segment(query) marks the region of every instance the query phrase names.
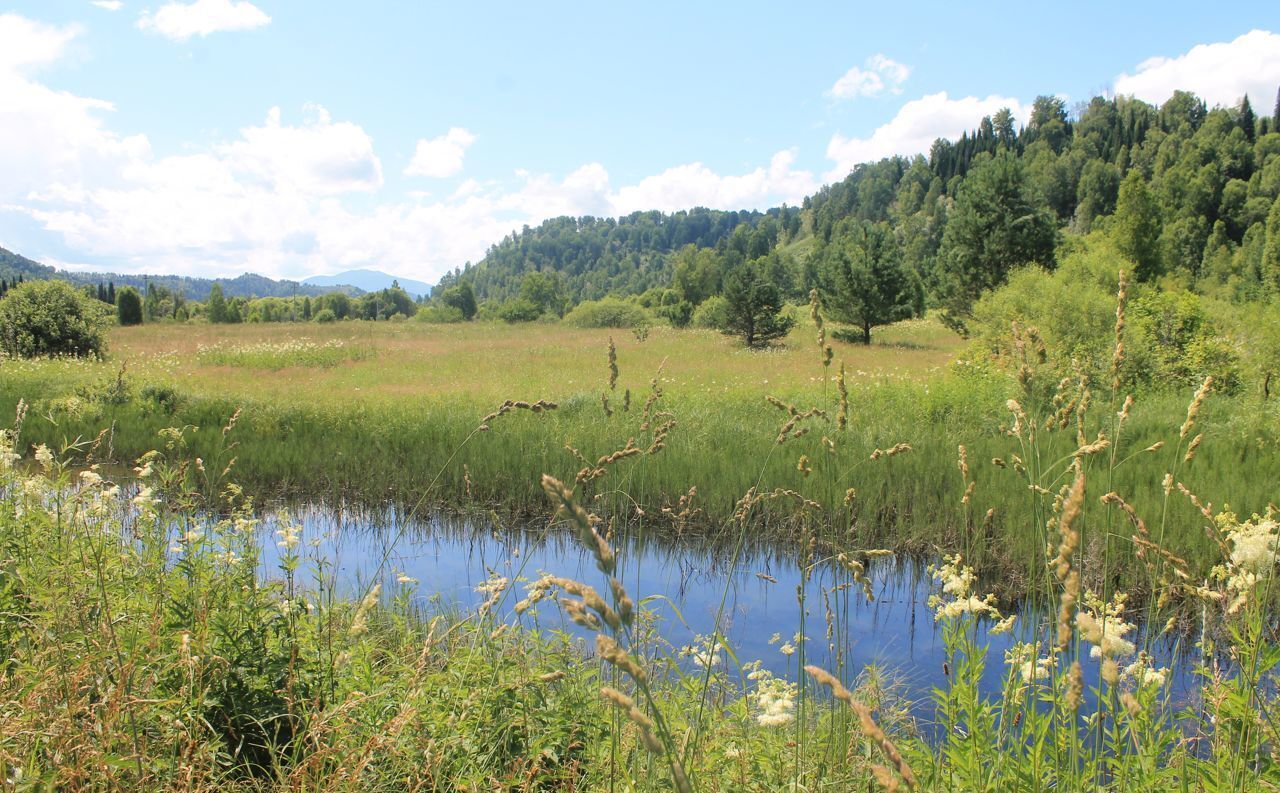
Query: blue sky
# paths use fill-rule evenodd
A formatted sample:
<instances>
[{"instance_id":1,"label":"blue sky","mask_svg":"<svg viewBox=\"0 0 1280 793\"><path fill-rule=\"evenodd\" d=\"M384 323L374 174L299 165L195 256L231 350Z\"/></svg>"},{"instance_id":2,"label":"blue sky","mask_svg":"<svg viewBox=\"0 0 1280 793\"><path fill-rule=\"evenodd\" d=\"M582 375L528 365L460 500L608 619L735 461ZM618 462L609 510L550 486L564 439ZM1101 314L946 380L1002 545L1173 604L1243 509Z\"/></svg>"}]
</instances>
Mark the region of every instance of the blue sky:
<instances>
[{"instance_id":1,"label":"blue sky","mask_svg":"<svg viewBox=\"0 0 1280 793\"><path fill-rule=\"evenodd\" d=\"M954 136L1004 105L1022 113L1037 94L1056 93L1073 102L1104 92L1130 93L1159 103L1176 87L1191 88L1213 103L1233 103L1247 91L1260 112L1270 113L1280 79L1280 9L1274 2L1200 3L1093 3L987 12L959 4L566 4L447 4L302 0L0 0L0 245L63 266L217 276L249 271L293 278L365 265L428 281L482 253L504 233L558 214L607 214L696 206L760 209L801 198L861 160L923 151L936 136Z\"/></svg>"}]
</instances>

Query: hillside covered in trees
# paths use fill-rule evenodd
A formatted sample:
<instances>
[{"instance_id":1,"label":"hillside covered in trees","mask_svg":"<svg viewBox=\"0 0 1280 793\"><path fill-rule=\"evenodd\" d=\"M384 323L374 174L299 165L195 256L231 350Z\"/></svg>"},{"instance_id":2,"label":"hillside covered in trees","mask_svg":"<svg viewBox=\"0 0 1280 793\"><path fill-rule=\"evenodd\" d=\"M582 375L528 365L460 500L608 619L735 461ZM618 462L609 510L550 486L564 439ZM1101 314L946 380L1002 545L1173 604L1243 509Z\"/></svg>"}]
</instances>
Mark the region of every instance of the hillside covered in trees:
<instances>
[{"instance_id":1,"label":"hillside covered in trees","mask_svg":"<svg viewBox=\"0 0 1280 793\"><path fill-rule=\"evenodd\" d=\"M801 207L742 214L699 209L671 214L644 212L618 219L558 218L502 239L480 262L445 276L435 295L457 303L459 284L468 283L473 299L509 321L564 314L578 302L625 296L679 325L689 321L703 302L723 295L731 277L769 284L784 300L801 301L816 287L838 318L866 329L934 307L962 331L974 301L1022 265L1056 266L1065 241L1097 232L1114 244L1136 278L1237 301L1265 300L1280 290L1280 100L1272 114L1258 115L1245 98L1238 106L1210 108L1192 93L1180 92L1159 107L1128 97L1097 97L1071 111L1058 97L1039 96L1026 120L1002 110L956 140L937 140L927 156L889 158L857 166L846 178L806 198Z\"/></svg>"}]
</instances>

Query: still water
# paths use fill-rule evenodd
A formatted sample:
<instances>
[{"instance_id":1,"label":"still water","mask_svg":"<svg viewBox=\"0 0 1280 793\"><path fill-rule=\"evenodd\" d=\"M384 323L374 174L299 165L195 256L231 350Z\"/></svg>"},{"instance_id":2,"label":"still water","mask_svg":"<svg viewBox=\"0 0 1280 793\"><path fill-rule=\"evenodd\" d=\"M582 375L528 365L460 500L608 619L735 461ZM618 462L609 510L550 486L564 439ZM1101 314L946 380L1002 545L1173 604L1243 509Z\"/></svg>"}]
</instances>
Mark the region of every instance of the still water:
<instances>
[{"instance_id":1,"label":"still water","mask_svg":"<svg viewBox=\"0 0 1280 793\"><path fill-rule=\"evenodd\" d=\"M926 600L937 589L922 561L887 558L874 560L869 569L874 598L871 602L838 564L819 561L807 578L801 574L796 548L758 547L742 552L693 539L651 539L618 543L618 574L632 598L659 619L659 635L676 650L720 629L738 662L760 661L775 674L796 679L799 657L779 651L804 624L806 661L834 670L842 664L848 678L873 664L900 682L908 699L924 701L935 686L944 685L945 647ZM473 609L488 597L476 589L494 574L515 581L498 608L499 618L515 622L514 604L524 597L524 586L546 573L579 580L607 593L608 586L593 558L569 533L547 528L495 531L489 524L442 517L410 522L395 514L356 513L306 505L290 512L303 528L301 548L304 556L326 560L339 595L359 599L375 581L382 582L384 600L403 591L402 575L414 579L412 599L425 608ZM1034 623L1045 624L1024 613L1013 633L988 635L989 620L979 628L979 643L990 643L983 688L998 692L1005 672L1004 651L1017 641L1036 640ZM1194 689L1189 660L1175 641L1161 639L1148 647L1160 665L1174 668L1171 690L1175 708L1188 702ZM584 637L588 634L564 617L554 602L547 600L537 606L539 625ZM274 519L264 520L264 573L270 577L278 564ZM1097 663L1085 662L1086 683L1096 684ZM738 665L725 657L730 672Z\"/></svg>"}]
</instances>

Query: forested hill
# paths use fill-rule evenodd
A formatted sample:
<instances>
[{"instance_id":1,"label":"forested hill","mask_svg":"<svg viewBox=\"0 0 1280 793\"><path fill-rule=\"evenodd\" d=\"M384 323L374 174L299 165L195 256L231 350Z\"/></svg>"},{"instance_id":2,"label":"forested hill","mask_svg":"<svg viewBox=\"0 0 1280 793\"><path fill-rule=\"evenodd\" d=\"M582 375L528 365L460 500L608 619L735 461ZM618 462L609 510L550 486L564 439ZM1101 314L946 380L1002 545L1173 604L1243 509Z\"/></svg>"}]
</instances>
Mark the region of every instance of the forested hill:
<instances>
[{"instance_id":1,"label":"forested hill","mask_svg":"<svg viewBox=\"0 0 1280 793\"><path fill-rule=\"evenodd\" d=\"M775 245L787 217L798 230L799 210L782 208L766 212L722 211L699 208L667 214L659 211L637 212L620 218L558 217L508 236L492 247L478 265L446 275L437 291L453 286L461 277L470 282L479 300L505 301L518 295L525 272L558 272L566 300L571 303L603 297L608 294L639 294L653 287L666 286L671 282L670 254L689 244L705 249L719 245L741 226L747 231L759 229L767 239L764 251Z\"/></svg>"},{"instance_id":2,"label":"forested hill","mask_svg":"<svg viewBox=\"0 0 1280 793\"><path fill-rule=\"evenodd\" d=\"M787 299L803 299L812 286L854 305L852 313L902 314L910 302L963 309L985 290L1002 283L1012 268L1032 262L1053 267L1063 241L1098 229L1109 235L1141 281L1169 277L1185 286L1239 300L1257 299L1280 291L1280 100L1273 114L1257 114L1246 99L1236 106L1211 108L1191 93L1179 92L1160 107L1127 97L1098 97L1069 111L1062 99L1039 97L1025 120L1005 111L975 121L975 129L956 140L937 140L927 156L895 157L857 166L846 178L803 200L803 207L758 213L694 210L683 214L639 213L621 219L559 218L502 240L475 266L446 277L442 289L469 280L480 302L510 303L517 298L560 313L577 302L609 294L640 295L644 306L693 305L722 292L725 276L758 259L751 278L772 280ZM867 304L872 282L892 285L888 307ZM536 299L550 288L561 290L557 299ZM536 288L521 291L526 279ZM690 312L672 309L673 318Z\"/></svg>"},{"instance_id":3,"label":"forested hill","mask_svg":"<svg viewBox=\"0 0 1280 793\"><path fill-rule=\"evenodd\" d=\"M0 247L0 278L9 283L19 280L42 280L56 278L80 285L113 284L117 287L132 286L145 293L148 283L193 300L207 300L214 283L220 283L226 297L268 297L313 296L339 291L358 295L362 291L352 286L312 286L288 280L278 280L259 275L248 273L229 279L209 279L170 275L143 275L63 271L37 262Z\"/></svg>"}]
</instances>

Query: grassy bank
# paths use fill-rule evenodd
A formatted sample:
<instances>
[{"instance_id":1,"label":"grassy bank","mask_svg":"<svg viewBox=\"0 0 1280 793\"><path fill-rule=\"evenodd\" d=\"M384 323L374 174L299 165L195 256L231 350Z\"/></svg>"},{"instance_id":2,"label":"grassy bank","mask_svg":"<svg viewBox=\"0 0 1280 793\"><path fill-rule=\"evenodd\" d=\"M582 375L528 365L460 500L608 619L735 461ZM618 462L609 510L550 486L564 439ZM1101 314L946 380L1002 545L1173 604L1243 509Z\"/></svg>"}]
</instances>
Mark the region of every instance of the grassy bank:
<instances>
[{"instance_id":1,"label":"grassy bank","mask_svg":"<svg viewBox=\"0 0 1280 793\"><path fill-rule=\"evenodd\" d=\"M346 323L335 326L162 326L116 330L110 361L5 361L0 410L25 398L32 406L21 440L23 447L109 432L103 443L111 457L126 464L153 446L162 427L191 426L189 449L216 470L235 457L238 481L256 495L411 506L492 508L513 516L536 515L543 504L537 478L548 472L569 482L633 440L636 450L583 484L594 506L643 530L700 531L716 535L746 492L802 491L821 508L823 532L870 545L933 551L962 547L976 564L1018 574L1046 542L1029 486L1059 490L1082 433L1092 442L1100 431L1118 442L1083 461L1140 510L1159 508L1160 482L1171 472L1193 492L1215 493L1243 514L1263 510L1272 499L1280 460L1275 407L1248 396L1210 399L1203 405L1205 431L1192 462L1183 461L1190 440L1176 437L1192 394L1176 392L1139 398L1116 435L1117 397L1091 393L1092 407L1080 422L1074 413L1044 429L1056 408L1048 391L1033 394L997 373L965 374L943 364L957 354L954 336L928 320L891 326L872 347L837 344L834 365L823 367L808 328L797 331L784 348L750 353L717 334L656 328L647 340L613 336L619 377L610 388L609 333L558 327L446 326ZM1195 509L1184 500L1162 514L1164 536L1203 571L1216 553ZM1087 549L1120 571L1136 559L1127 534L1114 534L1106 506L1090 499L1084 514L1096 531ZM1016 422L1007 399L1021 399L1039 432L1035 460L1008 430ZM754 530L780 540L795 534L794 507L784 497ZM557 406L537 412L516 408L480 425L504 400L542 400ZM775 441L792 416L789 407L810 415L793 423L785 447ZM1070 383L1060 394L1060 406L1080 397L1079 386ZM958 470L958 446L966 446L967 474ZM237 414L233 434L215 431ZM846 397L836 381L843 363ZM1011 593L1025 581L1006 578ZM883 454L905 442L911 450Z\"/></svg>"},{"instance_id":2,"label":"grassy bank","mask_svg":"<svg viewBox=\"0 0 1280 793\"><path fill-rule=\"evenodd\" d=\"M599 580L494 576L482 586L484 605L466 613L433 611L407 577L349 602L335 597L331 561L317 556L287 517L276 533L281 565L262 576L259 527L235 486L209 495L206 463L193 457L175 428L139 463L142 490L131 498L91 468L105 447L86 443L60 453L38 447L35 472L19 472L9 432L0 438L0 772L13 789L352 790L861 790L1066 791L1267 790L1275 783L1274 658L1269 604L1274 603L1278 530L1275 521L1219 515L1206 528L1221 542L1220 571L1202 585L1181 579L1176 547L1156 543L1152 518L1147 564L1151 577L1201 603L1201 653L1193 656L1204 682L1197 705L1178 715L1169 700L1169 673L1144 654L1123 596L1091 591L1084 582L1107 579L1095 570L1081 513L1088 481L1082 464L1073 465L1062 498L1040 501L1055 544L1027 569L1049 579L1062 613L1042 624L1002 615L959 558L940 568L934 609L948 650L947 675L932 704L939 724L919 724L882 670L804 667L809 642L855 642L843 622L844 602L861 595L871 551L822 540L813 521L800 565L842 564L847 578L824 595L827 635L780 637L776 650L791 660L785 677L763 672L715 633L684 649L662 641L645 603L670 593L629 591L603 522L571 489L548 477L541 485L547 509L595 555ZM980 620L1024 638L1005 659L1002 688L985 694L979 684L984 666L1001 664L976 639ZM741 544L766 501L750 501L724 528ZM571 620L595 641L573 640L563 629ZM1153 626L1169 611L1154 602L1146 615ZM1033 452L1038 443L1024 428L1019 436Z\"/></svg>"}]
</instances>

